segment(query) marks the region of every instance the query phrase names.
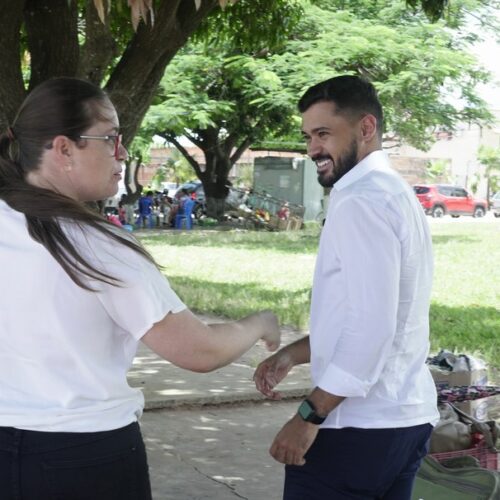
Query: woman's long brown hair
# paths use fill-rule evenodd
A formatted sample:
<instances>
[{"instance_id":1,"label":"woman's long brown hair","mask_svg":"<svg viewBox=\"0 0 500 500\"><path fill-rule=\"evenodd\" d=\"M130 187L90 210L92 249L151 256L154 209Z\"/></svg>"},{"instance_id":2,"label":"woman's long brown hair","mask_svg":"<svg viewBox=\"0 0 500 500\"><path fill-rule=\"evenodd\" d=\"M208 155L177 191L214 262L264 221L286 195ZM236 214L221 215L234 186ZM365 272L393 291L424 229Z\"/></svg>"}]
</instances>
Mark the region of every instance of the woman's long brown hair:
<instances>
[{"instance_id":1,"label":"woman's long brown hair","mask_svg":"<svg viewBox=\"0 0 500 500\"><path fill-rule=\"evenodd\" d=\"M119 280L87 261L79 252L63 229L62 224L73 223L83 232L88 228L92 228L107 237L129 248L154 263L153 258L140 244L125 236L120 235L115 226L107 221L104 217L88 208L82 203L51 190L37 187L26 182L26 175L39 167L44 149L60 134L76 141L81 134L95 123L106 116L102 113L112 105L103 90L87 81L71 78L56 78L40 84L25 99L12 125L0 137L0 197L13 209L25 215L29 234L36 241L42 244L76 284L85 290L96 291L88 284L89 279L119 286Z\"/></svg>"}]
</instances>

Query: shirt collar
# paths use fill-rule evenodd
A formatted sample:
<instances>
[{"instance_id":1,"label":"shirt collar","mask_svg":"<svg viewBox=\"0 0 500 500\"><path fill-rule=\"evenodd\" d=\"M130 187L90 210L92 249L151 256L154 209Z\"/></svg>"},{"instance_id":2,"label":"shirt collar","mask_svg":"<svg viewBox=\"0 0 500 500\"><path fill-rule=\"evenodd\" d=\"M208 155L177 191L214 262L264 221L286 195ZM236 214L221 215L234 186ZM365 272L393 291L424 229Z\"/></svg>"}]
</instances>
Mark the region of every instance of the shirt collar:
<instances>
[{"instance_id":1,"label":"shirt collar","mask_svg":"<svg viewBox=\"0 0 500 500\"><path fill-rule=\"evenodd\" d=\"M358 181L362 177L376 168L385 167L389 167L390 165L387 154L381 150L376 150L365 157L338 181L333 186L334 190L339 191Z\"/></svg>"}]
</instances>

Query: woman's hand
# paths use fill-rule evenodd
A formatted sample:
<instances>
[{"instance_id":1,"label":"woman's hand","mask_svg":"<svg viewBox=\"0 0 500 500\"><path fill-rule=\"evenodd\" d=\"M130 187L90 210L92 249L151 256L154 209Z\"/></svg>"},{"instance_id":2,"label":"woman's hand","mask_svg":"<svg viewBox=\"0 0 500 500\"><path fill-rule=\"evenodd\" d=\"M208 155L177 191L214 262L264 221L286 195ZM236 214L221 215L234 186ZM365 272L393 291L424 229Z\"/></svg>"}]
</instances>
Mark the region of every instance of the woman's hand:
<instances>
[{"instance_id":1,"label":"woman's hand","mask_svg":"<svg viewBox=\"0 0 500 500\"><path fill-rule=\"evenodd\" d=\"M276 351L279 348L281 340L281 334L279 326L278 320L275 314L270 311L262 311L257 314L262 324L262 329L263 333L261 337L265 344L267 349L272 352Z\"/></svg>"}]
</instances>

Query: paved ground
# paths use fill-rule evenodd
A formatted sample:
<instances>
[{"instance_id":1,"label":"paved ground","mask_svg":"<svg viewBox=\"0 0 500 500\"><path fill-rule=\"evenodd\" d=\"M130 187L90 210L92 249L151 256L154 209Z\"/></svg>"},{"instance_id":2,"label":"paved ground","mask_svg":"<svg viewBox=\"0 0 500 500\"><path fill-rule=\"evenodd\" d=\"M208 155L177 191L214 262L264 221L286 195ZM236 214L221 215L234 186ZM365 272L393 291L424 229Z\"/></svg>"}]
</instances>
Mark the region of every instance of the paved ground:
<instances>
[{"instance_id":1,"label":"paved ground","mask_svg":"<svg viewBox=\"0 0 500 500\"><path fill-rule=\"evenodd\" d=\"M146 410L141 420L141 424L148 453L154 500L197 500L206 499L227 500L241 498L251 500L277 500L282 497L283 467L269 456L268 450L274 436L281 426L296 410L299 401L292 399L301 397L310 392L309 366L295 367L279 388L286 396L287 402L266 402L255 388L252 378L255 366L269 354L261 344L256 345L241 358L229 366L208 374L195 374L178 368L161 358L141 344L128 378L130 384L143 390L146 402ZM302 337L302 333L289 329L282 329L282 344L288 344ZM217 322L219 319L202 316L206 322Z\"/></svg>"},{"instance_id":2,"label":"paved ground","mask_svg":"<svg viewBox=\"0 0 500 500\"><path fill-rule=\"evenodd\" d=\"M309 366L296 367L278 388L286 395L286 401L278 402L265 401L255 388L252 379L255 366L269 354L262 345L257 345L235 363L209 374L196 374L177 368L141 345L129 375L130 384L143 390L146 402L146 409L141 422L148 453L154 500L202 500L206 499L225 500L237 499L258 500L281 500L283 467L269 456L268 449L277 431L295 412L300 398L310 391ZM283 329L283 345L301 338L302 333L289 329ZM490 398L490 416L500 420L500 397ZM217 318L203 317L206 322L217 322Z\"/></svg>"},{"instance_id":3,"label":"paved ground","mask_svg":"<svg viewBox=\"0 0 500 500\"><path fill-rule=\"evenodd\" d=\"M146 409L161 408L172 408L187 404L200 404L242 401L262 400L260 393L256 390L252 378L255 369L259 362L266 358L270 354L260 342L238 360L229 366L207 374L196 374L178 368L161 358L141 344L128 378L130 384L143 390L146 402ZM293 369L279 388L289 397L294 396L301 396L308 393L310 389L310 375L308 366L301 366ZM288 344L302 337L303 333L290 329L282 328L282 344ZM208 322L216 322L221 320L202 315L202 319Z\"/></svg>"},{"instance_id":4,"label":"paved ground","mask_svg":"<svg viewBox=\"0 0 500 500\"><path fill-rule=\"evenodd\" d=\"M272 440L282 424L296 412L298 401L249 403L236 406L226 405L187 409L154 410L145 412L141 424L147 449L154 500L199 500L203 499L230 500L238 499L257 500L278 500L282 499L283 466L272 459L268 452Z\"/></svg>"}]
</instances>

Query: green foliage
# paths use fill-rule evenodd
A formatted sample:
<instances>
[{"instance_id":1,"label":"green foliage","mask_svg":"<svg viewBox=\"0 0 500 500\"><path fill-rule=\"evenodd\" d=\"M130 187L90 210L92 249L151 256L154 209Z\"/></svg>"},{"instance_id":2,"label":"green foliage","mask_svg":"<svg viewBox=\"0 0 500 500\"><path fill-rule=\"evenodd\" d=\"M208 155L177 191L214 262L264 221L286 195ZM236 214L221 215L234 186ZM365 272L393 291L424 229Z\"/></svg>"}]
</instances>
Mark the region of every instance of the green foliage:
<instances>
[{"instance_id":1,"label":"green foliage","mask_svg":"<svg viewBox=\"0 0 500 500\"><path fill-rule=\"evenodd\" d=\"M162 91L148 115L146 125L150 130L167 131L175 135L187 135L201 142L200 131L210 130L221 142L230 135L235 145L244 140L272 145L280 142L290 144L289 149L298 150L302 142L298 134L300 120L295 113L295 106L299 97L310 85L339 74L361 74L375 83L384 107L386 131L390 135L423 149L428 148L432 140L432 130L438 126L451 129L460 121L479 122L488 120L491 116L475 90L476 85L487 80L488 75L463 48L465 43L441 23L430 24L422 15L412 15L403 1L322 1L313 6L305 2L303 15L284 48L278 53L267 52L256 57L253 53L237 54L243 45L220 41L216 47L208 43L192 44L172 62L162 82ZM344 7L353 11L338 10Z\"/></svg>"},{"instance_id":2,"label":"green foliage","mask_svg":"<svg viewBox=\"0 0 500 500\"><path fill-rule=\"evenodd\" d=\"M458 121L485 121L491 118L484 102L478 96L475 90L476 85L487 80L488 74L478 66L474 58L455 44L453 34L440 23L432 24L418 19L405 19L399 24L393 23L404 7L388 2L378 2L388 6L374 17L360 18L348 11L326 11L317 7L308 8L301 24L301 38L289 41L286 52L272 57L271 66L282 79L286 88L298 97L311 85L340 74L359 74L371 80L377 88L384 108L387 133L425 150L430 144L432 128L439 126L452 129Z\"/></svg>"},{"instance_id":3,"label":"green foliage","mask_svg":"<svg viewBox=\"0 0 500 500\"><path fill-rule=\"evenodd\" d=\"M286 91L280 78L269 66L265 58L257 58L247 55L236 55L214 52L203 44L197 44L192 46L172 62L162 82L162 91L149 111L144 122L144 130L164 136L168 139L169 135L177 136L186 135L204 150L212 148L214 139L221 148L227 147L227 155L231 154L231 146L238 147L244 140L258 141L273 133L286 133L290 131L292 124L289 119L293 109L293 96Z\"/></svg>"},{"instance_id":4,"label":"green foliage","mask_svg":"<svg viewBox=\"0 0 500 500\"><path fill-rule=\"evenodd\" d=\"M407 4L411 6L416 9L416 8L421 6L431 20L436 21L443 16L444 11L450 0L407 0Z\"/></svg>"},{"instance_id":5,"label":"green foliage","mask_svg":"<svg viewBox=\"0 0 500 500\"><path fill-rule=\"evenodd\" d=\"M498 32L498 29L500 20L497 15L500 4L499 0L490 0L488 1L480 0L406 0L406 4L410 7L409 13L412 9L415 14L421 9L431 21L436 22L441 19L451 28L457 28L461 27L473 18L477 21L479 25L484 29Z\"/></svg>"},{"instance_id":6,"label":"green foliage","mask_svg":"<svg viewBox=\"0 0 500 500\"><path fill-rule=\"evenodd\" d=\"M194 168L203 183L208 199L224 199L226 195L225 187L230 169L249 145L275 133L288 133L292 125L288 117L292 112L291 99L287 99L281 80L266 64L266 59L236 54L228 48L226 52L218 53L206 44L198 43L187 47L181 55L173 60L161 83L161 91L146 116L143 126L143 134L159 135L177 146ZM200 166L175 140L184 135L204 151L205 158L203 174ZM207 203L207 213L215 218L219 217L217 210Z\"/></svg>"},{"instance_id":7,"label":"green foliage","mask_svg":"<svg viewBox=\"0 0 500 500\"><path fill-rule=\"evenodd\" d=\"M319 226L295 232L196 231L180 236L171 234L153 235L141 235L141 240L163 266L172 286L189 307L200 312L217 314L230 318L237 318L260 309L270 308L278 314L281 323L307 329L313 271L319 236ZM493 366L500 367L500 345L497 340L500 329L500 294L494 285L500 282L500 267L494 257L500 245L500 235L496 221L478 220L444 223L430 219L435 258L435 272L431 308L431 340L433 352L443 348L471 353L479 351Z\"/></svg>"},{"instance_id":8,"label":"green foliage","mask_svg":"<svg viewBox=\"0 0 500 500\"><path fill-rule=\"evenodd\" d=\"M450 170L450 161L443 159L437 159L429 162L429 164L426 172L427 176L431 179L431 182L449 182Z\"/></svg>"},{"instance_id":9,"label":"green foliage","mask_svg":"<svg viewBox=\"0 0 500 500\"><path fill-rule=\"evenodd\" d=\"M469 183L469 188L473 193L477 193L478 188L481 177L479 174L474 174L470 176Z\"/></svg>"},{"instance_id":10,"label":"green foliage","mask_svg":"<svg viewBox=\"0 0 500 500\"><path fill-rule=\"evenodd\" d=\"M150 157L150 147L151 137L147 135L143 134L139 134L135 136L132 142L128 148L128 152L129 158L134 159L138 159L140 158L142 162L148 162Z\"/></svg>"},{"instance_id":11,"label":"green foliage","mask_svg":"<svg viewBox=\"0 0 500 500\"><path fill-rule=\"evenodd\" d=\"M161 190L162 184L163 182L167 181L168 169L166 165L160 165L156 170L156 171L152 179L152 188L158 191Z\"/></svg>"},{"instance_id":12,"label":"green foliage","mask_svg":"<svg viewBox=\"0 0 500 500\"><path fill-rule=\"evenodd\" d=\"M481 145L478 150L478 161L486 167L486 173L494 173L492 172L500 173L500 147L494 148L490 146Z\"/></svg>"},{"instance_id":13,"label":"green foliage","mask_svg":"<svg viewBox=\"0 0 500 500\"><path fill-rule=\"evenodd\" d=\"M215 10L206 18L193 38L194 42L204 42L213 47L222 47L230 45L236 53L251 53L256 54L262 51L279 49L286 41L288 37L295 27L303 12L302 0L239 0L233 5L228 7L224 10Z\"/></svg>"},{"instance_id":14,"label":"green foliage","mask_svg":"<svg viewBox=\"0 0 500 500\"><path fill-rule=\"evenodd\" d=\"M479 163L485 166L485 175L488 184L487 193L488 200L491 195L500 190L500 147L496 148L488 146L480 145L478 152L478 159Z\"/></svg>"},{"instance_id":15,"label":"green foliage","mask_svg":"<svg viewBox=\"0 0 500 500\"><path fill-rule=\"evenodd\" d=\"M182 157L178 151L174 149L171 154L167 159L165 166L167 173L167 178L172 180L179 184L187 182L193 178L192 168L184 157Z\"/></svg>"}]
</instances>

